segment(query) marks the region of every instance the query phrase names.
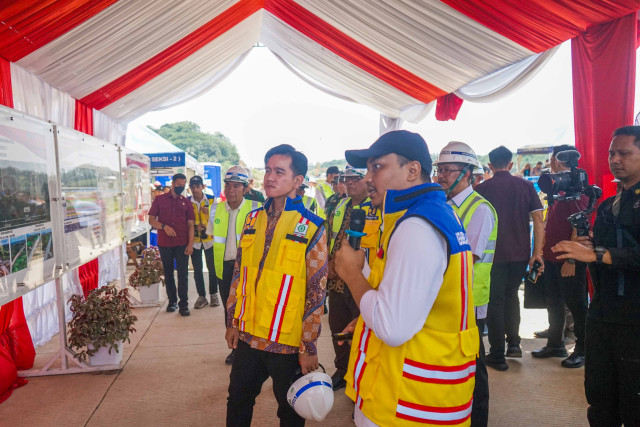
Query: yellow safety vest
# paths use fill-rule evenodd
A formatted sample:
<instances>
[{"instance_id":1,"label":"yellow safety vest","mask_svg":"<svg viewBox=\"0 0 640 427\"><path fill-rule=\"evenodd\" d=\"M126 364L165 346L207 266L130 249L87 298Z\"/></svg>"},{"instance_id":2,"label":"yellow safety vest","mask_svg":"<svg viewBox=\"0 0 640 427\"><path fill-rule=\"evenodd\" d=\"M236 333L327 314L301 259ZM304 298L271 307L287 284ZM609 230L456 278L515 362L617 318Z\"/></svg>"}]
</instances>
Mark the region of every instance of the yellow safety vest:
<instances>
[{"instance_id":1,"label":"yellow safety vest","mask_svg":"<svg viewBox=\"0 0 640 427\"><path fill-rule=\"evenodd\" d=\"M346 378L347 384L346 393L370 420L381 426L443 425L469 425L475 377L475 360L479 346L479 338L474 316L472 293L472 256L461 224L451 207L447 205L444 193L439 185L429 183L398 191L388 191L385 197L381 243L369 279L371 286L377 289L384 276L387 249L394 230L401 221L410 217L424 218L445 237L449 250L448 264L439 293L421 330L405 343L396 347L387 346L359 317L354 335Z\"/></svg>"},{"instance_id":2,"label":"yellow safety vest","mask_svg":"<svg viewBox=\"0 0 640 427\"><path fill-rule=\"evenodd\" d=\"M226 207L226 203L222 202L214 206L213 232L212 233L214 257L214 263L217 277L222 280L223 274L223 264L229 225L229 213ZM243 199L236 217L236 222L235 226L236 234L236 242L239 243L244 222L246 217L249 212L256 209L260 206L260 202Z\"/></svg>"},{"instance_id":3,"label":"yellow safety vest","mask_svg":"<svg viewBox=\"0 0 640 427\"><path fill-rule=\"evenodd\" d=\"M352 206L352 209L360 209L365 210L366 214L365 226L363 232L367 234L361 240L361 247L369 250L370 254L374 254L379 244L380 231L380 227L382 223L382 216L380 210L372 206L368 196L360 205ZM351 198L345 198L340 201L336 207L333 218L331 233L329 243L329 252L331 253L337 237L341 228L347 208L347 205ZM373 262L374 256L370 255L369 260L370 265Z\"/></svg>"},{"instance_id":4,"label":"yellow safety vest","mask_svg":"<svg viewBox=\"0 0 640 427\"><path fill-rule=\"evenodd\" d=\"M334 192L330 185L328 183L324 182L318 182L317 184L320 188L325 197L325 202Z\"/></svg>"},{"instance_id":5,"label":"yellow safety vest","mask_svg":"<svg viewBox=\"0 0 640 427\"><path fill-rule=\"evenodd\" d=\"M480 205L485 204L490 208L494 219L494 226L482 256L474 265L473 296L475 306L483 306L489 302L490 292L490 276L496 245L498 225L498 219L497 214L493 206L477 192L473 191L459 207L452 206L461 219L464 227L467 227L476 210Z\"/></svg>"},{"instance_id":6,"label":"yellow safety vest","mask_svg":"<svg viewBox=\"0 0 640 427\"><path fill-rule=\"evenodd\" d=\"M267 222L267 215L271 202L267 201L264 207L253 211L248 214L245 221L240 244L242 251L239 282L236 292L237 302L234 316L238 321L239 330L282 344L297 347L301 344L303 316L305 308L306 286L306 254L323 220L303 207L301 196L294 199L287 199L284 209L275 228L272 242L261 271L259 265L263 255Z\"/></svg>"},{"instance_id":7,"label":"yellow safety vest","mask_svg":"<svg viewBox=\"0 0 640 427\"><path fill-rule=\"evenodd\" d=\"M210 207L210 201L204 196L200 202L196 202L191 195L190 199L194 212L195 218L194 225L202 225L206 228L209 221L211 205ZM194 243L200 243L209 242L213 240L213 238L210 234L206 239L201 239L196 231L194 238ZM208 208L206 213L203 212L203 208Z\"/></svg>"}]
</instances>

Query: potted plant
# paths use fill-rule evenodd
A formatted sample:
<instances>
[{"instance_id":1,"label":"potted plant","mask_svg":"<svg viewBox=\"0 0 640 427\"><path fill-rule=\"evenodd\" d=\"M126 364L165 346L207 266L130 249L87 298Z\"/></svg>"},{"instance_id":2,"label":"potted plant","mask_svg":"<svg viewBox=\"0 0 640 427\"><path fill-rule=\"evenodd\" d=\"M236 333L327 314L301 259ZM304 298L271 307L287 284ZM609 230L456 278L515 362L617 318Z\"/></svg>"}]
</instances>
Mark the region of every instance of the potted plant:
<instances>
[{"instance_id":1,"label":"potted plant","mask_svg":"<svg viewBox=\"0 0 640 427\"><path fill-rule=\"evenodd\" d=\"M128 294L128 289L117 290L113 284L92 290L86 297L82 295L73 295L70 299L70 309L73 314L73 318L68 325L68 335L69 345L77 350L76 356L81 362L89 358L89 362L92 366L107 365L118 365L122 357L121 345L125 341L130 342L129 335L135 331L133 325L137 318L131 311L132 306Z\"/></svg>"},{"instance_id":2,"label":"potted plant","mask_svg":"<svg viewBox=\"0 0 640 427\"><path fill-rule=\"evenodd\" d=\"M160 300L160 284L164 285L163 268L158 248L153 245L142 252L142 259L139 266L129 277L129 285L138 290L140 294L141 303L152 303Z\"/></svg>"}]
</instances>

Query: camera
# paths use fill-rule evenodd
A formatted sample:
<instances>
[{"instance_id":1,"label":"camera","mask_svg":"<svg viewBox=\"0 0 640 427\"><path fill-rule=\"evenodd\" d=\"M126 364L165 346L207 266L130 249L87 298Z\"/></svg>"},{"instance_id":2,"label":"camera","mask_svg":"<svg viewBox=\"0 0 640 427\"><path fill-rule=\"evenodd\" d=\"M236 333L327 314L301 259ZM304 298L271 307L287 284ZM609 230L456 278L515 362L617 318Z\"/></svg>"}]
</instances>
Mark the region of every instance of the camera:
<instances>
[{"instance_id":1,"label":"camera","mask_svg":"<svg viewBox=\"0 0 640 427\"><path fill-rule=\"evenodd\" d=\"M585 170L578 167L578 161L581 156L579 152L575 150L567 150L556 153L556 159L570 167L570 171L553 174L545 173L541 175L538 181L538 185L541 191L547 194L547 200L550 207L555 201L574 200L579 200L582 194L586 195L590 199L587 208L572 215L567 218L568 221L577 231L578 236L588 236L590 224L589 215L595 211L595 204L598 198L602 197L602 191L598 186L588 184L588 176Z\"/></svg>"},{"instance_id":2,"label":"camera","mask_svg":"<svg viewBox=\"0 0 640 427\"><path fill-rule=\"evenodd\" d=\"M205 230L201 230L197 231L197 234L200 239L204 240L208 238L208 236Z\"/></svg>"},{"instance_id":3,"label":"camera","mask_svg":"<svg viewBox=\"0 0 640 427\"><path fill-rule=\"evenodd\" d=\"M533 265L528 274L527 278L530 282L535 284L537 281L539 277L539 268L541 267L541 263L537 261L535 261Z\"/></svg>"}]
</instances>

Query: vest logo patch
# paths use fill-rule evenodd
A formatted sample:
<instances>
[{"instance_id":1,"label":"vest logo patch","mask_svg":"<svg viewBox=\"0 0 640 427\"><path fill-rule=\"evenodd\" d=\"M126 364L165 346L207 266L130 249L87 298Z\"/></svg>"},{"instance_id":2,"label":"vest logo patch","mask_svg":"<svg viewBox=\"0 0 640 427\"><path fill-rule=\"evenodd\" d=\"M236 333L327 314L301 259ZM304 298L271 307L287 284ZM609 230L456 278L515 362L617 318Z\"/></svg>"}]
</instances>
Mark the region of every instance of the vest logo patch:
<instances>
[{"instance_id":1,"label":"vest logo patch","mask_svg":"<svg viewBox=\"0 0 640 427\"><path fill-rule=\"evenodd\" d=\"M221 222L219 218L217 218L217 220L216 218L214 222L217 224L221 224L219 223Z\"/></svg>"},{"instance_id":2,"label":"vest logo patch","mask_svg":"<svg viewBox=\"0 0 640 427\"><path fill-rule=\"evenodd\" d=\"M456 233L455 234L459 245L468 245L468 241L465 233L463 232L458 232Z\"/></svg>"},{"instance_id":3,"label":"vest logo patch","mask_svg":"<svg viewBox=\"0 0 640 427\"><path fill-rule=\"evenodd\" d=\"M295 228L294 234L299 237L304 237L306 234L308 230L308 224L298 223Z\"/></svg>"},{"instance_id":4,"label":"vest logo patch","mask_svg":"<svg viewBox=\"0 0 640 427\"><path fill-rule=\"evenodd\" d=\"M633 208L636 209L640 208L640 199L639 199L635 201L633 205Z\"/></svg>"}]
</instances>

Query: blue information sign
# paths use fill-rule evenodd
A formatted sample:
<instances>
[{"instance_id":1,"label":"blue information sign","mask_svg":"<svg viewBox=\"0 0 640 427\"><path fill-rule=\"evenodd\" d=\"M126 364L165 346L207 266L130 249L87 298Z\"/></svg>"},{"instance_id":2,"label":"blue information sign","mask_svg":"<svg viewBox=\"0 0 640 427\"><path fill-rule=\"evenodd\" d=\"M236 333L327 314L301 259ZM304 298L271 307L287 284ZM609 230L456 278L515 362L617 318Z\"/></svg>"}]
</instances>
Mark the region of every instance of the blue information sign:
<instances>
[{"instance_id":1,"label":"blue information sign","mask_svg":"<svg viewBox=\"0 0 640 427\"><path fill-rule=\"evenodd\" d=\"M185 166L185 152L179 153L161 153L145 154L150 157L150 168L159 168L174 167Z\"/></svg>"}]
</instances>

